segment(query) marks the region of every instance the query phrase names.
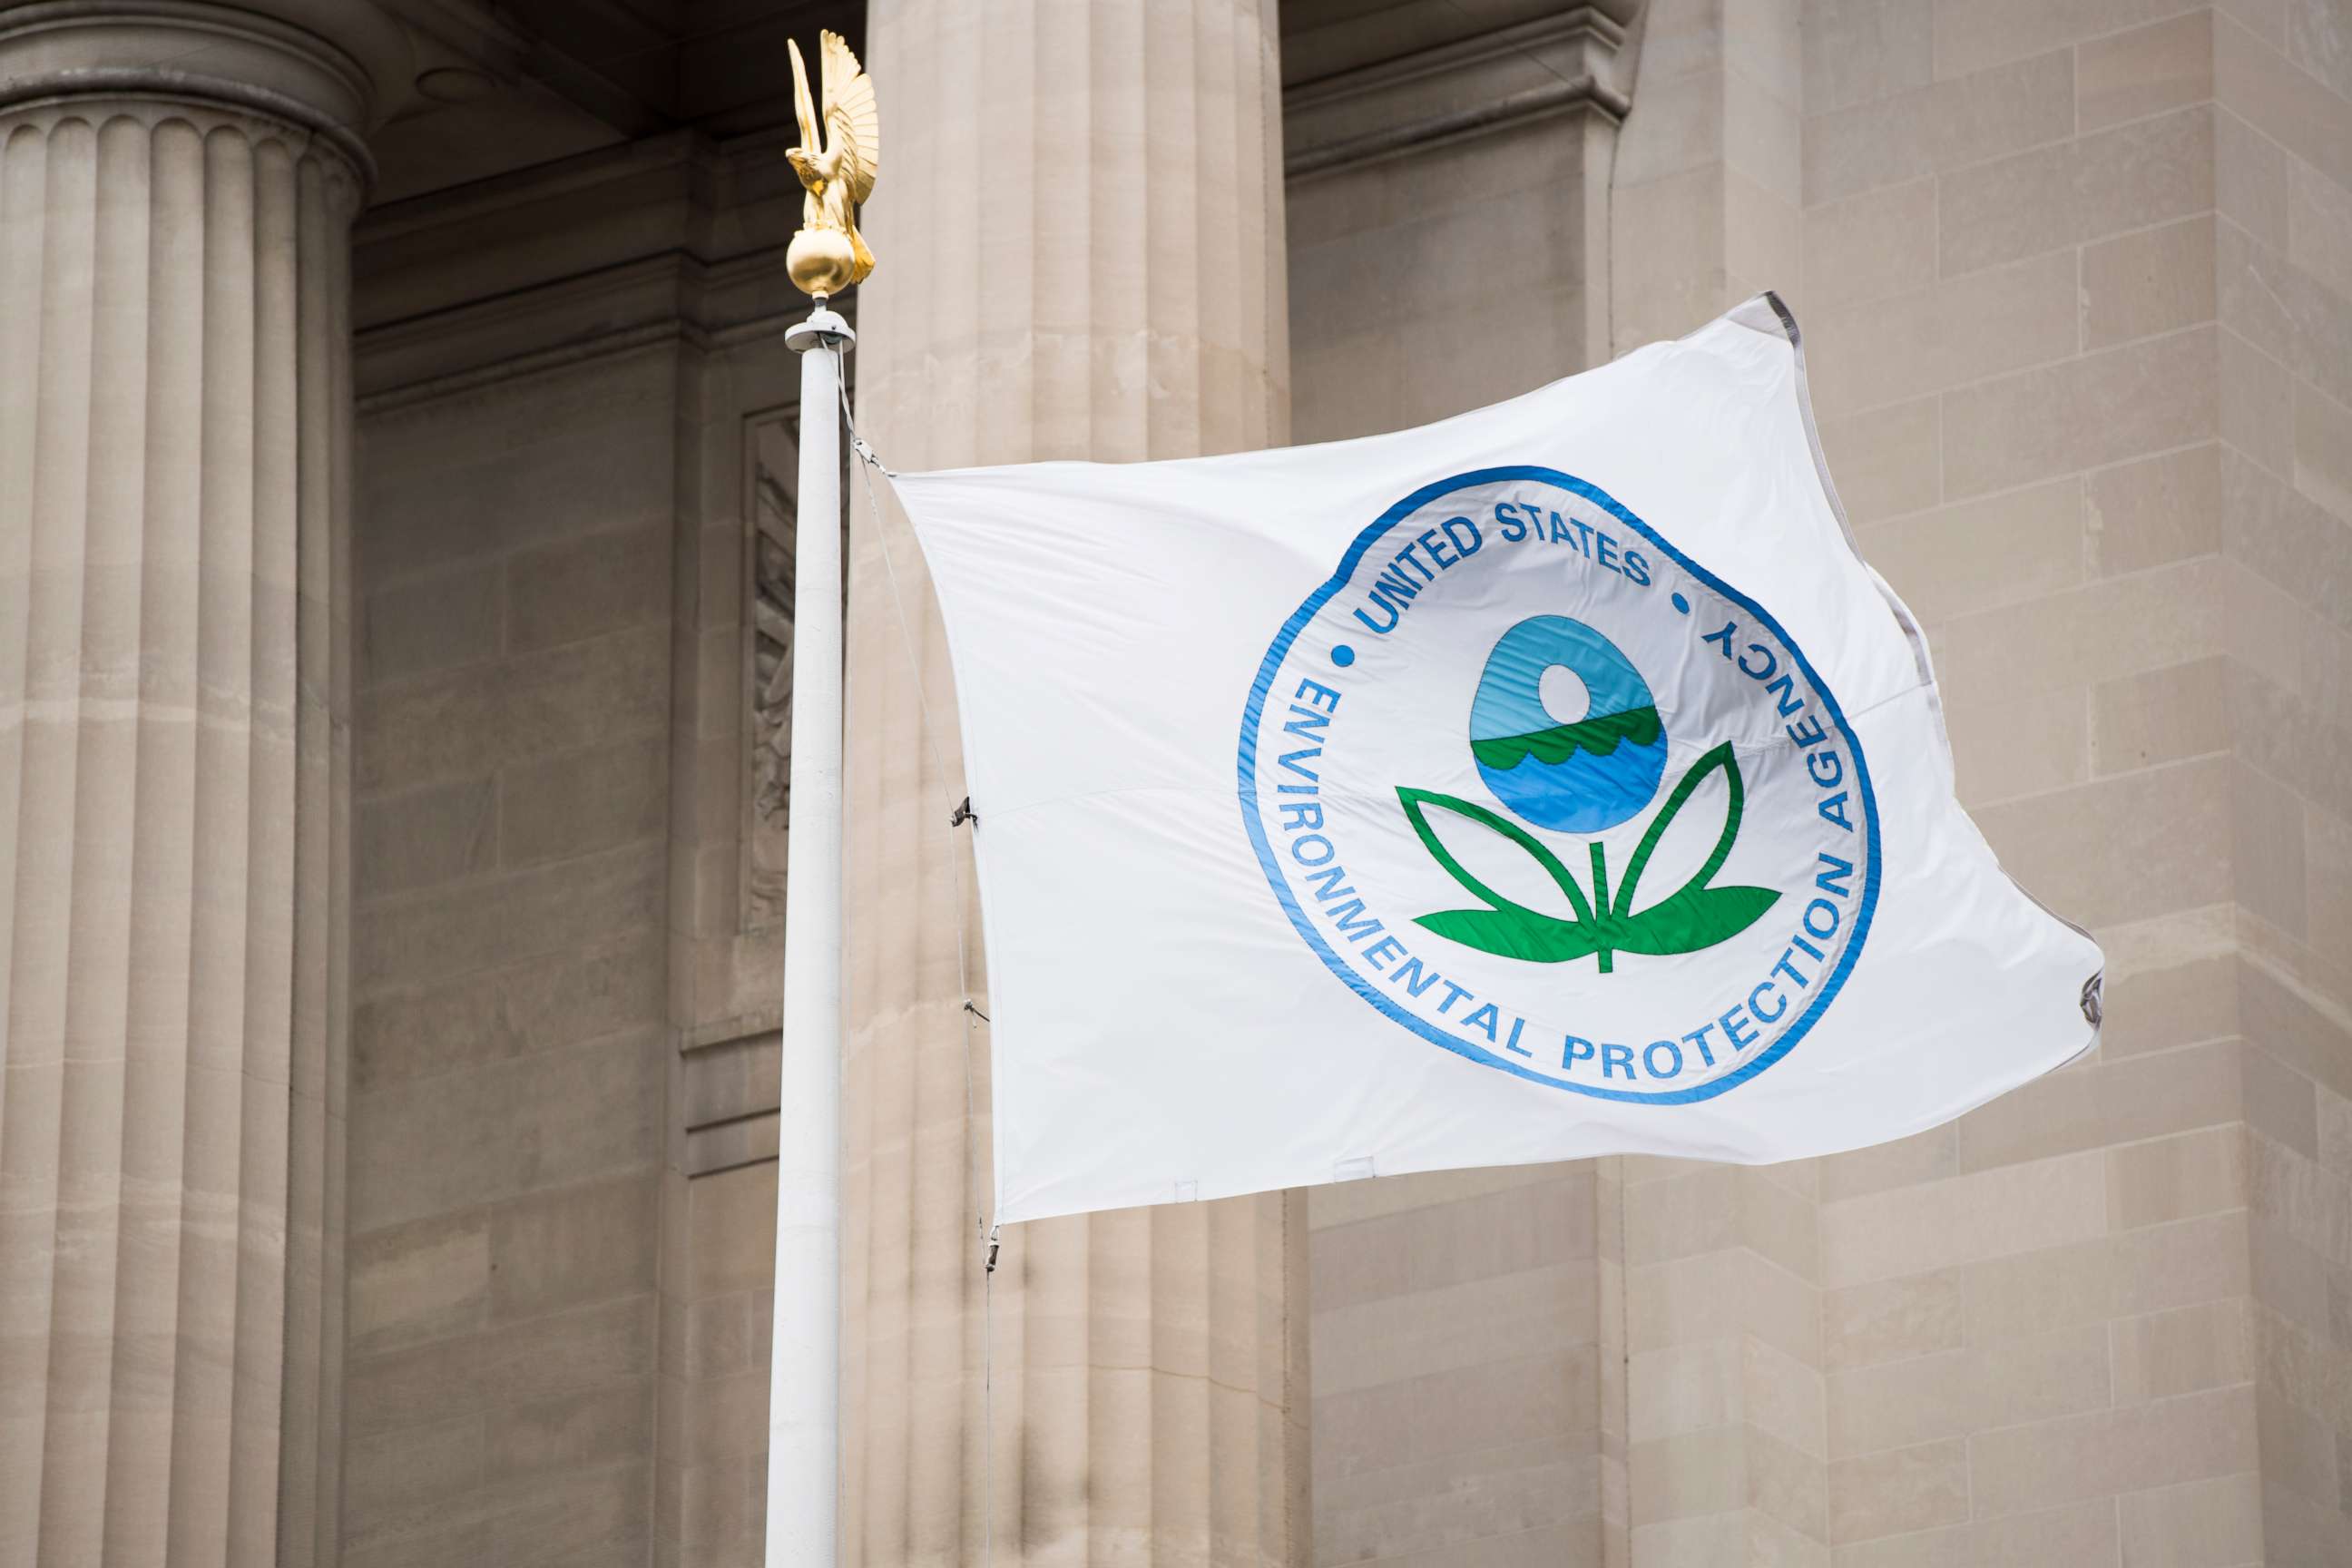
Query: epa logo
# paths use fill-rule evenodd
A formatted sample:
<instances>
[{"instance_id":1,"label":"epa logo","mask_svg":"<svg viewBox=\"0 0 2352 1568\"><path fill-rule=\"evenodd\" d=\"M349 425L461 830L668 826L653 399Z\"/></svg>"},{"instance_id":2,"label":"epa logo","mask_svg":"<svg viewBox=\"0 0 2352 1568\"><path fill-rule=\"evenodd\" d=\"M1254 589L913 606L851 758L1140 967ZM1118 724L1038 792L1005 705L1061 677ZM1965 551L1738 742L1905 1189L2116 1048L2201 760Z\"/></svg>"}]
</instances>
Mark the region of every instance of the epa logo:
<instances>
[{"instance_id":1,"label":"epa logo","mask_svg":"<svg viewBox=\"0 0 2352 1568\"><path fill-rule=\"evenodd\" d=\"M1357 536L1334 574L1282 625L1244 703L1237 769L1244 826L1274 894L1298 934L1339 979L1392 1023L1474 1061L1569 1091L1629 1101L1687 1102L1726 1092L1794 1049L1835 999L1866 941L1880 881L1878 812L1862 749L1830 689L1771 616L1595 486L1551 469L1508 467L1444 479L1405 498Z\"/></svg>"},{"instance_id":2,"label":"epa logo","mask_svg":"<svg viewBox=\"0 0 2352 1568\"><path fill-rule=\"evenodd\" d=\"M1618 951L1662 954L1696 952L1728 939L1763 916L1781 897L1771 889L1709 884L1737 841L1744 813L1743 773L1729 742L1717 744L1684 774L1648 826L1612 889L1604 833L1648 805L1660 787L1668 755L1665 732L1650 689L1633 663L1601 633L1572 618L1543 615L1519 622L1505 633L1489 657L1471 710L1471 750L1484 784L1526 824L1585 837L1591 858L1591 889L1540 839L1474 802L1430 790L1400 787L1398 796L1420 839L1437 862L1483 906L1417 917L1416 923L1453 941L1502 956L1552 963L1593 954L1600 973L1611 973ZM1574 911L1565 920L1515 902L1484 883L1448 849L1428 817L1432 807L1449 811L1502 836L1536 860ZM1635 910L1636 892L1662 839L1703 783L1719 771L1727 786L1722 825L1708 858L1678 890ZM1547 704L1545 689L1555 670L1570 677L1571 695ZM1572 702L1583 710L1579 717L1561 719L1558 710Z\"/></svg>"}]
</instances>

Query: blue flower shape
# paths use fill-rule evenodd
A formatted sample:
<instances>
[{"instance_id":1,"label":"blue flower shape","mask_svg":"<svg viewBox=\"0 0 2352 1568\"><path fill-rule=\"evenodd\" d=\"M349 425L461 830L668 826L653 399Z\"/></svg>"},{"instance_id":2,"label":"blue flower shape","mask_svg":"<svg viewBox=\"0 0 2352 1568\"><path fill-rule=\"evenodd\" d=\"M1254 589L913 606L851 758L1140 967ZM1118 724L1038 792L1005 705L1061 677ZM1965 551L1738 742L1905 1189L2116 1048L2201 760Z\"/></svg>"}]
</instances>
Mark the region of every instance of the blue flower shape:
<instances>
[{"instance_id":1,"label":"blue flower shape","mask_svg":"<svg viewBox=\"0 0 2352 1568\"><path fill-rule=\"evenodd\" d=\"M1666 736L1650 689L1633 663L1609 638L1579 620L1555 615L1523 619L1502 635L1487 658L1470 711L1470 736L1474 758L1485 784L1509 810L1536 826L1579 835L1597 834L1632 818L1655 798L1666 758ZM1554 667L1565 667L1580 680L1591 699L1585 715L1563 722L1544 707L1540 689L1543 675Z\"/></svg>"}]
</instances>

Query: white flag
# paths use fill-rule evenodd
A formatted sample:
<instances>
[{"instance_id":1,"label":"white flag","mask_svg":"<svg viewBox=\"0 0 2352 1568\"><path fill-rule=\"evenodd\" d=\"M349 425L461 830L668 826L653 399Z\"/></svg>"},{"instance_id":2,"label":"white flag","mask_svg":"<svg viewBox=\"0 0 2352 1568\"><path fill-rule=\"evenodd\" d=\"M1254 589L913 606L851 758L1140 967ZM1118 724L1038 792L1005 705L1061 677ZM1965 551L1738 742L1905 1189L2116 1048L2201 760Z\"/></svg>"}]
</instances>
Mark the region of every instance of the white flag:
<instances>
[{"instance_id":1,"label":"white flag","mask_svg":"<svg viewBox=\"0 0 2352 1568\"><path fill-rule=\"evenodd\" d=\"M1926 1130L2071 1058L2096 1041L2099 950L2015 887L1958 805L1927 647L1910 614L1854 550L1817 448L1792 320L1765 295L1687 338L1430 427L1325 446L1129 466L1058 463L898 478L937 584L957 679L988 953L999 1216L1013 1220L1427 1170L1638 1152L1762 1163L1834 1152Z\"/></svg>"}]
</instances>

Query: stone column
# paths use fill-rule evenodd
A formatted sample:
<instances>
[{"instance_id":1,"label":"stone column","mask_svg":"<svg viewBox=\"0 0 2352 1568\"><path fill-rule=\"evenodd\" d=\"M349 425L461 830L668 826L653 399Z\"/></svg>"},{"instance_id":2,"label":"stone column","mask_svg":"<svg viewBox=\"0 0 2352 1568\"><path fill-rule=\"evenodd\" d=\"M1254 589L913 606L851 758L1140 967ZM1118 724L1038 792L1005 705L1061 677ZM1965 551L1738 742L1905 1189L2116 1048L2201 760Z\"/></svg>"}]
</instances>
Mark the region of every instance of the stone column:
<instances>
[{"instance_id":1,"label":"stone column","mask_svg":"<svg viewBox=\"0 0 2352 1568\"><path fill-rule=\"evenodd\" d=\"M1291 1194L1011 1226L994 1288L993 1399L984 1399L979 1218L988 1204L987 1029L975 1029L968 1115L955 908L972 934L973 986L982 985L977 909L964 834L947 821L962 791L950 679L935 609L902 518L873 526L861 510L853 527L848 712L847 1541L856 1563L979 1563L990 1518L998 1563L1289 1564L1307 1562L1304 1212ZM869 9L871 62L889 130L889 159L868 226L880 266L858 299L856 377L865 430L893 465L908 468L1054 458L1144 459L1260 447L1286 438L1288 393L1276 38L1271 0L1124 0L1089 5L878 0ZM905 595L912 647L894 608L886 550Z\"/></svg>"},{"instance_id":2,"label":"stone column","mask_svg":"<svg viewBox=\"0 0 2352 1568\"><path fill-rule=\"evenodd\" d=\"M35 3L0 13L0 1565L310 1563L331 1537L340 1324L341 1059L347 761L345 569L350 473L346 228L359 201L367 83L341 50L248 7Z\"/></svg>"}]
</instances>

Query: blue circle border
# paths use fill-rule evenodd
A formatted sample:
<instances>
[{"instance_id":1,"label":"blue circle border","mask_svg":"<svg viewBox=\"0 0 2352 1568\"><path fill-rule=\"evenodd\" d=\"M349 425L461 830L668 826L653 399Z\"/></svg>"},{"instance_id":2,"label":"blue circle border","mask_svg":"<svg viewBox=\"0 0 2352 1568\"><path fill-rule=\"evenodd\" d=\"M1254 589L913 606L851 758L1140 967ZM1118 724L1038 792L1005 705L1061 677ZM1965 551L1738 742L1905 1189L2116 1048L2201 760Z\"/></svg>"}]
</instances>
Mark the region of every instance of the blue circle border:
<instances>
[{"instance_id":1,"label":"blue circle border","mask_svg":"<svg viewBox=\"0 0 2352 1568\"><path fill-rule=\"evenodd\" d=\"M1869 936L1881 879L1881 837L1874 794L1864 750L1833 696L1793 640L1764 608L1689 558L1604 490L1566 473L1541 466L1514 465L1473 470L1426 485L1393 505L1353 540L1332 575L1280 627L1255 679L1244 710L1237 761L1238 791L1244 823L1262 868L1292 923L1329 970L1386 1016L1452 1053L1538 1083L1594 1098L1649 1104L1690 1103L1717 1097L1765 1069L1789 1052L1809 1033L1841 990ZM1832 973L1803 1014L1762 1053L1723 1077L1687 1089L1650 1092L1569 1082L1528 1068L1433 1026L1383 994L1336 952L1315 928L1297 900L1267 839L1256 800L1257 735L1271 684L1299 632L1350 579L1361 558L1389 530L1432 501L1458 489L1517 479L1545 483L1584 498L1633 529L1688 574L1757 618L1789 650L1852 751L1864 814L1868 863L1855 930Z\"/></svg>"}]
</instances>

